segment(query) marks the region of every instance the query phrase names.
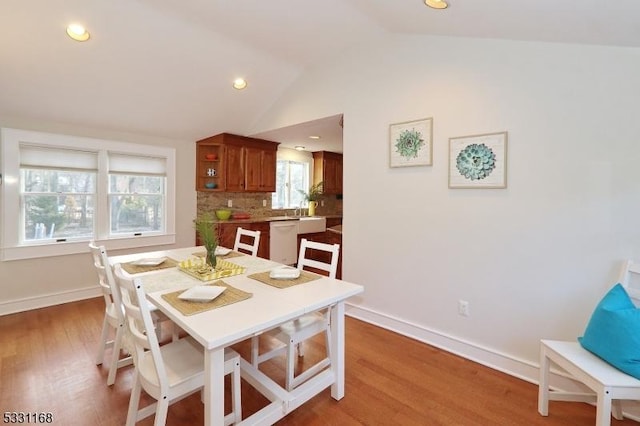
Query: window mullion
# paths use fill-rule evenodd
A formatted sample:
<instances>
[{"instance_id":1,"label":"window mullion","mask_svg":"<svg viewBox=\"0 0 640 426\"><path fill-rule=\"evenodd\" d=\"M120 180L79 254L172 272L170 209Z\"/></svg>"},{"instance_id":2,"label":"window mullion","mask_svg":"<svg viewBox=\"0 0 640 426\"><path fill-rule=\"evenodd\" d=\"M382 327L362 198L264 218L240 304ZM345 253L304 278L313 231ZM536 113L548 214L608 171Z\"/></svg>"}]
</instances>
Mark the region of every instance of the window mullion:
<instances>
[{"instance_id":1,"label":"window mullion","mask_svg":"<svg viewBox=\"0 0 640 426\"><path fill-rule=\"evenodd\" d=\"M109 211L109 188L108 165L108 155L106 150L101 150L98 155L98 169L96 187L96 211L94 221L94 232L97 240L105 240L109 238L109 224L110 218L108 213Z\"/></svg>"}]
</instances>

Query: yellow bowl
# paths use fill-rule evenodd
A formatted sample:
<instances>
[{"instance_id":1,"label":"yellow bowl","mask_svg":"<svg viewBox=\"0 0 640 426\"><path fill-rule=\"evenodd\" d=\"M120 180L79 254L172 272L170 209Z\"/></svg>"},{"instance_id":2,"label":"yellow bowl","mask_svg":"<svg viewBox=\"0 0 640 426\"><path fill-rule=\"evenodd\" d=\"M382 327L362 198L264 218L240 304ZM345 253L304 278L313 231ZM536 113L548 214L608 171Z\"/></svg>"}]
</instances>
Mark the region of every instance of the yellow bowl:
<instances>
[{"instance_id":1,"label":"yellow bowl","mask_svg":"<svg viewBox=\"0 0 640 426\"><path fill-rule=\"evenodd\" d=\"M232 210L217 210L215 211L216 217L220 220L228 220L230 217L232 212L230 211Z\"/></svg>"}]
</instances>

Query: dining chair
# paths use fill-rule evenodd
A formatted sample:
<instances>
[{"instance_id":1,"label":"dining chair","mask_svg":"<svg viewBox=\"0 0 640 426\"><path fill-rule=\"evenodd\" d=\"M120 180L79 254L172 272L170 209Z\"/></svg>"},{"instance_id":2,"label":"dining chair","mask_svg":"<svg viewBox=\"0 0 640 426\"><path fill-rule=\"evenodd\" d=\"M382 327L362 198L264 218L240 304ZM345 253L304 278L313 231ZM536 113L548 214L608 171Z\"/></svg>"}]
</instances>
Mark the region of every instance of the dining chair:
<instances>
[{"instance_id":1,"label":"dining chair","mask_svg":"<svg viewBox=\"0 0 640 426\"><path fill-rule=\"evenodd\" d=\"M233 251L244 252L253 256L257 256L259 246L260 238L260 231L256 231L245 229L241 227L237 228ZM252 239L252 243L246 243L247 238Z\"/></svg>"},{"instance_id":2,"label":"dining chair","mask_svg":"<svg viewBox=\"0 0 640 426\"><path fill-rule=\"evenodd\" d=\"M122 300L125 310L127 329L132 342L133 361L135 370L126 423L127 426L133 426L137 422L155 413L154 426L166 425L168 406L204 388L204 351L202 346L190 336L160 346L153 330L154 326L147 306L145 293L140 278L131 278L124 274L118 263L115 267L115 276L122 296ZM225 425L241 422L240 355L232 349L226 347L223 366L225 375L231 374L231 385L232 411L225 416ZM142 389L157 401L139 409Z\"/></svg>"},{"instance_id":3,"label":"dining chair","mask_svg":"<svg viewBox=\"0 0 640 426\"><path fill-rule=\"evenodd\" d=\"M120 352L122 348L122 337L124 330L124 309L119 291L114 279L112 269L109 263L107 252L105 246L96 246L95 242L91 241L89 247L98 276L98 280L105 302L105 313L96 363L100 366L104 361L104 353L107 348L112 348L112 357L107 380L107 385L112 385L115 381L117 369L126 366L131 365L132 361L131 357L127 356L120 358ZM164 314L153 305L147 302L155 327L155 331L158 339L162 341L162 324L166 323L171 332L172 340L179 340L179 328ZM113 339L109 339L111 332L110 328L115 330L115 335Z\"/></svg>"},{"instance_id":4,"label":"dining chair","mask_svg":"<svg viewBox=\"0 0 640 426\"><path fill-rule=\"evenodd\" d=\"M538 406L539 413L543 416L549 416L549 401L575 401L596 404L596 426L609 426L611 422L611 414L618 420L623 419L621 400L640 400L640 380L625 373L585 348L577 341L560 341L543 339L540 343L540 360ZM636 285L640 280L640 263L629 260L623 263L618 281L632 300L636 307L640 301L640 291ZM585 389L578 391L567 391L551 389L549 377L551 365L560 367L570 378L584 385ZM631 313L632 318L639 317L628 310L624 315ZM609 319L612 315L611 311L605 314ZM621 347L626 342L617 342ZM633 354L632 358L637 359L637 355Z\"/></svg>"},{"instance_id":5,"label":"dining chair","mask_svg":"<svg viewBox=\"0 0 640 426\"><path fill-rule=\"evenodd\" d=\"M122 342L125 324L125 319L119 293L116 287L113 275L104 246L96 246L94 242L90 242L89 246L93 259L94 266L98 276L98 282L105 301L105 312L96 362L97 366L104 363L105 349L112 348L112 353L107 380L107 385L114 384L118 368L131 365L132 361L132 356L121 356ZM113 339L110 339L112 328L115 332Z\"/></svg>"},{"instance_id":6,"label":"dining chair","mask_svg":"<svg viewBox=\"0 0 640 426\"><path fill-rule=\"evenodd\" d=\"M280 354L286 353L286 373L285 386L287 390L291 390L323 370L330 365L331 349L330 321L329 308L325 310L306 315L280 325L274 332L269 334L281 342L281 345L262 354L259 353L259 336L252 337L251 346L251 362L257 369L259 364ZM329 278L336 277L340 245L323 243L310 241L302 238L297 265L299 270L312 267L314 272L320 270L328 273ZM304 354L302 342L322 332L325 332L326 357L296 376L295 370L296 348L298 356L302 357ZM330 254L329 263L313 259L309 250Z\"/></svg>"}]
</instances>

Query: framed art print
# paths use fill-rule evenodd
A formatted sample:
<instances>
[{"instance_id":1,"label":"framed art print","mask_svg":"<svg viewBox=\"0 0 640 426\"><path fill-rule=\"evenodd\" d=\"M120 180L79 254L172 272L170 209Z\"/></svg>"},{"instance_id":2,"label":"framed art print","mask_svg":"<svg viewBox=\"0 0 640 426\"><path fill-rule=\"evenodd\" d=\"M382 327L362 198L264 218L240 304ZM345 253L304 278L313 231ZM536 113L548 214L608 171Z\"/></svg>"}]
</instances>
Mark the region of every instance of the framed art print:
<instances>
[{"instance_id":1,"label":"framed art print","mask_svg":"<svg viewBox=\"0 0 640 426\"><path fill-rule=\"evenodd\" d=\"M507 184L507 132L493 133L449 138L449 188L506 188Z\"/></svg>"},{"instance_id":2,"label":"framed art print","mask_svg":"<svg viewBox=\"0 0 640 426\"><path fill-rule=\"evenodd\" d=\"M432 165L432 117L423 119L393 124L390 125L390 167L424 166L428 166Z\"/></svg>"}]
</instances>

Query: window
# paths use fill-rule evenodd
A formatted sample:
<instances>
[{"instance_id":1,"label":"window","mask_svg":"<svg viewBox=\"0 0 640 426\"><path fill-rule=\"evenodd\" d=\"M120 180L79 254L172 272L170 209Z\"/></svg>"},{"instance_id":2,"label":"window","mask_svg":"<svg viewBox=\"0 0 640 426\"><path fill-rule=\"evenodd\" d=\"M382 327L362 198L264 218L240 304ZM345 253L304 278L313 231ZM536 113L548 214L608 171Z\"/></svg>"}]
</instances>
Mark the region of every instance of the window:
<instances>
[{"instance_id":1,"label":"window","mask_svg":"<svg viewBox=\"0 0 640 426\"><path fill-rule=\"evenodd\" d=\"M150 232L163 231L164 227L163 215L164 205L164 193L166 168L165 159L159 158L135 156L123 154L109 153L109 200L110 230L111 234L136 234L144 232Z\"/></svg>"},{"instance_id":2,"label":"window","mask_svg":"<svg viewBox=\"0 0 640 426\"><path fill-rule=\"evenodd\" d=\"M95 173L54 170L21 169L21 184L22 188L20 204L23 208L20 227L22 238L25 242L47 238L52 239L91 238L93 234L93 201L95 197Z\"/></svg>"},{"instance_id":3,"label":"window","mask_svg":"<svg viewBox=\"0 0 640 426\"><path fill-rule=\"evenodd\" d=\"M49 256L85 252L88 240L94 240L112 249L175 243L174 227L175 150L167 148L2 128L2 163L3 167L2 208L3 222L2 259L7 260Z\"/></svg>"},{"instance_id":4,"label":"window","mask_svg":"<svg viewBox=\"0 0 640 426\"><path fill-rule=\"evenodd\" d=\"M96 152L65 149L20 143L19 147L20 169L20 202L19 239L26 244L48 240L71 240L77 238L85 239L93 237L93 215L96 192L97 156Z\"/></svg>"},{"instance_id":5,"label":"window","mask_svg":"<svg viewBox=\"0 0 640 426\"><path fill-rule=\"evenodd\" d=\"M304 162L278 159L276 170L276 192L272 194L272 208L295 208L304 207L305 200L299 190L307 191L309 186L309 162Z\"/></svg>"}]
</instances>

